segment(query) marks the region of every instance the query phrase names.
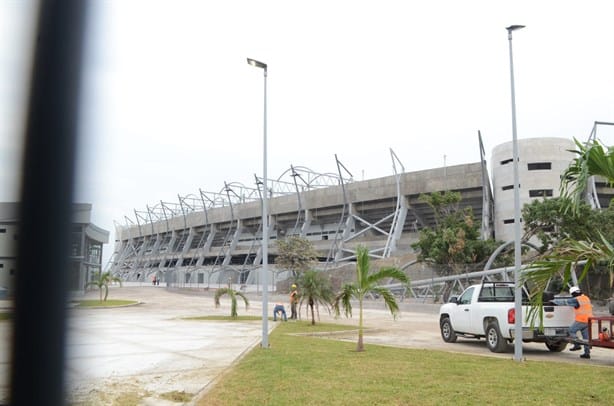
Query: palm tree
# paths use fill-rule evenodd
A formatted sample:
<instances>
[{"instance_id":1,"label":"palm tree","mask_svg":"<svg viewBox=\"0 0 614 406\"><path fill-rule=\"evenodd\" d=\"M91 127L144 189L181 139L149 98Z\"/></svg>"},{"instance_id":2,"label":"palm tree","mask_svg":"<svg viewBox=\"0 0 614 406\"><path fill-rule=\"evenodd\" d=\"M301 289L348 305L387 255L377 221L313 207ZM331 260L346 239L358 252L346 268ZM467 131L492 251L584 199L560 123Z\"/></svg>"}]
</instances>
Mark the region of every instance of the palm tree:
<instances>
[{"instance_id":1,"label":"palm tree","mask_svg":"<svg viewBox=\"0 0 614 406\"><path fill-rule=\"evenodd\" d=\"M329 280L320 272L310 270L303 273L298 280L298 284L300 287L300 293L299 310L305 300L311 312L312 319L311 324L315 326L315 318L314 307L321 303L330 313L330 306L334 298L334 294Z\"/></svg>"},{"instance_id":2,"label":"palm tree","mask_svg":"<svg viewBox=\"0 0 614 406\"><path fill-rule=\"evenodd\" d=\"M574 139L578 149L572 152L577 155L576 157L564 172L561 177L561 195L570 198L571 204L571 208L575 210L583 199L589 180L593 176L600 176L606 179L610 186L614 185L614 148L608 146L607 150L596 140L583 144Z\"/></svg>"},{"instance_id":3,"label":"palm tree","mask_svg":"<svg viewBox=\"0 0 614 406\"><path fill-rule=\"evenodd\" d=\"M551 279L559 275L565 284L571 280L571 273L577 264L584 264L579 279L583 279L596 263L606 263L610 276L610 286L614 280L614 248L599 232L599 240L590 240L580 241L567 238L558 241L555 246L529 265L523 273L522 282L528 282L534 285L536 293L532 300L536 307L529 317L542 316L540 309L543 304L543 293ZM568 201L568 205L563 209L577 213L578 205L582 202L591 176L602 176L610 185L614 185L614 149L610 147L606 149L598 141L594 140L586 144L574 140L578 149L573 151L577 156L563 173L561 177L561 196Z\"/></svg>"},{"instance_id":4,"label":"palm tree","mask_svg":"<svg viewBox=\"0 0 614 406\"><path fill-rule=\"evenodd\" d=\"M344 285L341 292L335 297L333 306L336 316L339 316L341 307L343 307L346 317L351 317L352 311L351 299L358 299L359 307L359 326L357 348L358 352L364 351L363 336L363 300L368 293L373 293L382 297L385 305L390 311L395 319L399 310L396 299L390 290L377 285L380 281L391 278L398 280L404 283L409 283L409 279L400 269L393 267L383 267L379 271L370 274L370 260L367 247L358 246L356 253L357 260L356 263L356 282Z\"/></svg>"},{"instance_id":5,"label":"palm tree","mask_svg":"<svg viewBox=\"0 0 614 406\"><path fill-rule=\"evenodd\" d=\"M220 297L226 294L228 294L230 298L231 302L231 318L235 319L238 317L237 308L237 296L242 298L244 301L246 309L247 311L249 304L249 302L246 296L241 292L236 291L229 287L227 288L221 288L216 291L214 298L214 302L216 308L220 306Z\"/></svg>"},{"instance_id":6,"label":"palm tree","mask_svg":"<svg viewBox=\"0 0 614 406\"><path fill-rule=\"evenodd\" d=\"M95 273L95 279L89 282L85 286L86 291L89 286L95 286L99 288L100 294L100 302L107 300L108 294L108 285L113 282L119 282L120 286L122 286L122 281L119 277L112 275L110 271L104 272L100 271ZM105 293L103 299L103 288Z\"/></svg>"}]
</instances>

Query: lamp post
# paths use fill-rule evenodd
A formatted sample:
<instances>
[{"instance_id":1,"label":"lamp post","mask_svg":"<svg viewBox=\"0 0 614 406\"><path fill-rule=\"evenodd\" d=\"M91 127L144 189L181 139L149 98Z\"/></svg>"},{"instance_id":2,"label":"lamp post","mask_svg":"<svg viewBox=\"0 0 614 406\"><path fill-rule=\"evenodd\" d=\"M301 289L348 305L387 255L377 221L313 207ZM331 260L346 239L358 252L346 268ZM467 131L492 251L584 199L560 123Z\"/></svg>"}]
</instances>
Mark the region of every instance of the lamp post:
<instances>
[{"instance_id":1,"label":"lamp post","mask_svg":"<svg viewBox=\"0 0 614 406\"><path fill-rule=\"evenodd\" d=\"M521 258L521 251L520 206L518 162L519 157L518 150L516 122L515 91L512 46L512 32L526 27L522 25L512 25L505 28L508 32L510 67L511 89L512 123L513 147L513 167L514 189L514 262L515 299L514 350L514 361L522 361L522 288L520 284Z\"/></svg>"},{"instance_id":2,"label":"lamp post","mask_svg":"<svg viewBox=\"0 0 614 406\"><path fill-rule=\"evenodd\" d=\"M264 70L264 98L263 151L263 193L262 216L262 267L261 276L263 292L262 295L262 335L261 348L269 348L268 339L268 250L269 238L268 215L268 195L267 162L267 65L259 61L253 59L247 58L248 64Z\"/></svg>"}]
</instances>

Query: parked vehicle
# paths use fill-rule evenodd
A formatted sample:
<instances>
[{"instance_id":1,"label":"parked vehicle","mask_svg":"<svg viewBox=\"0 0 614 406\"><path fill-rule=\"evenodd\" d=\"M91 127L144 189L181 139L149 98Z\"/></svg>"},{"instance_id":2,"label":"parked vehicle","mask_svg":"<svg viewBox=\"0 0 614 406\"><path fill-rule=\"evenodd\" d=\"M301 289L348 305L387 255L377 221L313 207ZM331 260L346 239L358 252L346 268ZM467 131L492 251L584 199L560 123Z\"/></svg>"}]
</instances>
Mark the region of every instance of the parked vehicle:
<instances>
[{"instance_id":1,"label":"parked vehicle","mask_svg":"<svg viewBox=\"0 0 614 406\"><path fill-rule=\"evenodd\" d=\"M470 286L458 297L454 296L450 298L449 302L440 307L439 318L442 339L446 342L453 343L459 337L479 339L485 337L487 348L493 352L504 352L515 337L515 286L513 282L485 282ZM569 306L556 306L545 303L543 307L543 325L540 328L538 320L533 326L526 318L530 309L527 290L523 287L523 322L522 341L527 342L543 342L550 351L557 352L563 351L567 345L568 328L574 320L573 308Z\"/></svg>"}]
</instances>

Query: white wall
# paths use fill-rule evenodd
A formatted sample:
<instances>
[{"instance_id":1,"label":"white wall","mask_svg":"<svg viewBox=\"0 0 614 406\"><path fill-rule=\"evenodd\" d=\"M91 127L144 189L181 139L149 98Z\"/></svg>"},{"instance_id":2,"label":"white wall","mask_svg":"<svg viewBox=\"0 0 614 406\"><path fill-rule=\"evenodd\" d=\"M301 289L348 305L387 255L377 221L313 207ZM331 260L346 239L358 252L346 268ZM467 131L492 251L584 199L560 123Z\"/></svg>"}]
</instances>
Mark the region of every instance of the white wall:
<instances>
[{"instance_id":1,"label":"white wall","mask_svg":"<svg viewBox=\"0 0 614 406\"><path fill-rule=\"evenodd\" d=\"M563 171L567 168L574 156L569 150L575 149L575 145L571 139L561 138L533 138L518 140L520 199L520 208L536 199L540 199L544 197L530 197L530 191L544 190L552 190L552 197L558 197L560 193L560 177ZM493 190L495 209L494 216L495 238L504 241L512 241L514 237L514 225L513 152L513 144L511 141L494 147L491 158ZM550 169L529 170L529 165L537 163L550 164ZM513 188L503 190L505 186ZM525 229L521 225L521 230Z\"/></svg>"}]
</instances>

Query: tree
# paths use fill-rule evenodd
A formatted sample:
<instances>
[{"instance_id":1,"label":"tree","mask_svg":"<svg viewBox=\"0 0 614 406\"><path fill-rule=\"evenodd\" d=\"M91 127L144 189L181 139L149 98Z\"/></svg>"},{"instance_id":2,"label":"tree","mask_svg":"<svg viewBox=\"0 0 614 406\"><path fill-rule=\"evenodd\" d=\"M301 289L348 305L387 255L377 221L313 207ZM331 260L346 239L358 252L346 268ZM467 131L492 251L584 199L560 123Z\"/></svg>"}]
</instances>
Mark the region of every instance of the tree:
<instances>
[{"instance_id":1,"label":"tree","mask_svg":"<svg viewBox=\"0 0 614 406\"><path fill-rule=\"evenodd\" d=\"M580 201L576 210L565 210L570 206L570 202L564 197L553 198L533 201L522 208L522 215L525 235L521 238L525 241L535 236L540 240L542 253L551 248L560 241L566 238L574 240L600 240L600 233L610 242L614 237L614 209L593 210L588 204Z\"/></svg>"},{"instance_id":2,"label":"tree","mask_svg":"<svg viewBox=\"0 0 614 406\"><path fill-rule=\"evenodd\" d=\"M307 271L314 262L317 261L317 254L311 242L304 237L296 236L291 236L281 240L277 240L277 244L278 254L275 260L275 264L279 267L286 269L292 272L293 276L297 277L301 273Z\"/></svg>"},{"instance_id":3,"label":"tree","mask_svg":"<svg viewBox=\"0 0 614 406\"><path fill-rule=\"evenodd\" d=\"M230 297L231 303L231 312L230 317L234 319L238 318L237 307L237 297L241 297L245 303L246 311L248 308L249 302L246 296L241 292L236 291L230 287L226 288L221 288L217 290L214 296L214 302L217 309L220 305L220 297L226 294Z\"/></svg>"},{"instance_id":4,"label":"tree","mask_svg":"<svg viewBox=\"0 0 614 406\"><path fill-rule=\"evenodd\" d=\"M334 293L329 280L323 273L312 270L309 270L301 274L298 281L300 288L300 296L299 309L305 301L308 307L311 311L312 325L315 325L315 319L314 306L321 304L329 311L334 298Z\"/></svg>"},{"instance_id":5,"label":"tree","mask_svg":"<svg viewBox=\"0 0 614 406\"><path fill-rule=\"evenodd\" d=\"M112 275L110 271L104 272L100 271L95 273L95 279L89 282L85 285L85 289L91 286L95 286L99 289L100 295L100 302L107 300L108 294L108 286L110 283L117 282L122 286L122 282L119 277ZM104 299L103 296L103 289L104 291Z\"/></svg>"},{"instance_id":6,"label":"tree","mask_svg":"<svg viewBox=\"0 0 614 406\"><path fill-rule=\"evenodd\" d=\"M367 247L359 246L356 251L356 282L345 284L337 295L334 300L333 306L336 316L339 316L342 307L347 318L352 316L352 309L351 300L354 299L358 300L359 308L359 321L357 351L360 352L364 351L363 336L363 302L366 295L372 293L382 297L384 300L385 307L389 309L395 319L399 309L396 299L390 290L384 287L378 286L380 281L388 279L395 279L403 283L409 283L409 278L399 269L395 267L384 267L375 273L370 273L370 260Z\"/></svg>"},{"instance_id":7,"label":"tree","mask_svg":"<svg viewBox=\"0 0 614 406\"><path fill-rule=\"evenodd\" d=\"M459 192L445 191L447 192L437 192L419 196L420 200L430 206L434 214L435 224L434 228L425 228L420 231L419 239L417 243L412 244L412 248L419 250L418 260L428 262L439 265L436 269L441 276L466 272L468 267L485 263L490 256L501 243L492 239L482 240L478 222L475 221L471 207L460 209L461 196ZM511 262L509 255L500 255L495 262L495 266L502 266ZM442 293L445 302L449 294L450 284L446 284Z\"/></svg>"},{"instance_id":8,"label":"tree","mask_svg":"<svg viewBox=\"0 0 614 406\"><path fill-rule=\"evenodd\" d=\"M561 195L568 198L570 203L566 209L577 210L584 199L584 193L592 176L599 176L606 179L610 186L614 186L614 148L608 147L607 149L596 140L583 144L574 138L574 141L578 149L573 151L576 157L564 172L561 177Z\"/></svg>"},{"instance_id":9,"label":"tree","mask_svg":"<svg viewBox=\"0 0 614 406\"><path fill-rule=\"evenodd\" d=\"M447 266L441 271L442 275L459 273L465 270L468 264L474 264L486 261L499 244L491 239L482 241L479 227L479 223L475 221L471 207L460 208L461 195L457 192L446 191L442 193L437 192L420 196L420 200L424 202L432 208L435 220L434 228L425 228L421 230L418 242L412 245L413 249L419 249L418 260L427 261Z\"/></svg>"},{"instance_id":10,"label":"tree","mask_svg":"<svg viewBox=\"0 0 614 406\"><path fill-rule=\"evenodd\" d=\"M543 305L543 294L549 281L553 278L558 276L562 278L564 285L571 281L571 272L575 270L576 265L583 264L579 279L581 282L597 263L605 265L610 277L610 287L614 281L614 249L602 232L600 227L595 227L595 231L582 240L567 237L560 240L550 249L528 266L523 273L522 281L533 285L535 293L532 297L532 301L535 306L535 311L528 316L534 318L542 315L540 310ZM578 149L574 151L576 157L565 171L561 177L561 196L569 203L558 212L565 213L570 211L577 214L581 212L584 194L591 176L603 176L610 185L614 185L614 151L611 147L606 149L596 140L583 145L574 139Z\"/></svg>"}]
</instances>

